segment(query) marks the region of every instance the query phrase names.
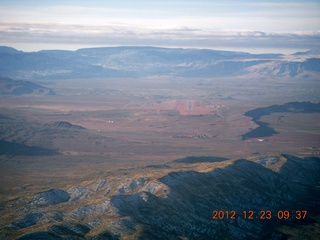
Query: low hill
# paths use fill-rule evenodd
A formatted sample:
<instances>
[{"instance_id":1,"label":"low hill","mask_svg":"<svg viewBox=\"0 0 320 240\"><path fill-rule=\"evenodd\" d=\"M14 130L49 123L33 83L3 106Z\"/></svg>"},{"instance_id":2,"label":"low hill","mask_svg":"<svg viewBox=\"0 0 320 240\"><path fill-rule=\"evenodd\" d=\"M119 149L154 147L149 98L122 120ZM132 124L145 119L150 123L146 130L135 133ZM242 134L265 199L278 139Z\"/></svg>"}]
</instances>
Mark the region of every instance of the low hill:
<instances>
[{"instance_id":1,"label":"low hill","mask_svg":"<svg viewBox=\"0 0 320 240\"><path fill-rule=\"evenodd\" d=\"M0 77L0 95L23 95L27 94L40 95L55 95L55 93L49 88L44 87L38 84L28 81L16 80L12 80L14 79L4 77Z\"/></svg>"},{"instance_id":2,"label":"low hill","mask_svg":"<svg viewBox=\"0 0 320 240\"><path fill-rule=\"evenodd\" d=\"M72 124L68 122L64 121L54 121L56 122L47 123L44 125L45 127L61 129L65 129L80 130L84 130L85 128L81 126Z\"/></svg>"},{"instance_id":3,"label":"low hill","mask_svg":"<svg viewBox=\"0 0 320 240\"><path fill-rule=\"evenodd\" d=\"M34 146L28 146L20 143L12 142L8 142L0 139L0 156L2 155L17 156L21 155L22 156L48 156L60 154L57 151L50 149Z\"/></svg>"}]
</instances>

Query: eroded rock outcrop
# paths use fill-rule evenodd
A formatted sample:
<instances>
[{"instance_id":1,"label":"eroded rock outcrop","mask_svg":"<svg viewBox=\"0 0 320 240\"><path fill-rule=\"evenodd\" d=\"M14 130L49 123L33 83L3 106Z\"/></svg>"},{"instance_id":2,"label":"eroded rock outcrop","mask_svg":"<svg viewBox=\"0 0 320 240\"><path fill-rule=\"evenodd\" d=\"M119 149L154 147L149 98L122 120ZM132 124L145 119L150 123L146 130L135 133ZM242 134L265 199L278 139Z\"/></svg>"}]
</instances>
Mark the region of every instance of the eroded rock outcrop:
<instances>
[{"instance_id":1,"label":"eroded rock outcrop","mask_svg":"<svg viewBox=\"0 0 320 240\"><path fill-rule=\"evenodd\" d=\"M311 230L316 228L318 213L320 206L320 158L300 158L288 155L276 156L269 155L249 160L244 159L224 162L209 162L188 164L181 167L181 163L170 162L170 168L152 169L144 175L137 170L120 175L111 176L107 179L102 178L81 183L77 186L69 186L67 191L56 189L38 193L29 201L18 199L2 204L2 213L11 208L21 212L21 217L1 228L3 232L0 239L12 239L14 235L20 239L66 239L158 239L221 239L286 239L289 229L299 229L307 225ZM300 220L293 217L285 220L278 218L277 211L286 209L291 211L302 210L308 211L306 217ZM213 219L213 210L233 212L237 214L232 219L226 215ZM272 211L272 219L260 219L262 211ZM254 212L252 219L244 215L250 211ZM33 234L33 229L38 229ZM18 234L14 233L18 229Z\"/></svg>"},{"instance_id":2,"label":"eroded rock outcrop","mask_svg":"<svg viewBox=\"0 0 320 240\"><path fill-rule=\"evenodd\" d=\"M66 202L69 200L70 196L66 191L58 189L52 189L50 190L36 194L34 198L31 200L31 204L40 205L53 205L61 203Z\"/></svg>"}]
</instances>

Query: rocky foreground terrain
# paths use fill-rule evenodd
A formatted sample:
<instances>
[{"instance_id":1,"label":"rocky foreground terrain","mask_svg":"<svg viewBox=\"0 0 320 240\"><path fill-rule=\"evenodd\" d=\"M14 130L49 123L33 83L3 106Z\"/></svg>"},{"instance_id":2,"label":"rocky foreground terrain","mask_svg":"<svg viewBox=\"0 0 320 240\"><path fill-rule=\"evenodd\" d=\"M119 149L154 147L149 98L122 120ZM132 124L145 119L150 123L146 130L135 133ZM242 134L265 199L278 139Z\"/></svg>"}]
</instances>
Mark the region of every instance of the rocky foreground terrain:
<instances>
[{"instance_id":1,"label":"rocky foreground terrain","mask_svg":"<svg viewBox=\"0 0 320 240\"><path fill-rule=\"evenodd\" d=\"M76 185L69 185L59 189L49 189L36 193L24 192L23 188L12 195L10 199L0 204L0 239L140 239L318 239L320 220L319 216L320 202L320 159L312 157L300 158L289 155L270 155L255 157L250 159L230 160L211 157L189 158L171 162L161 165L151 165L143 168L125 169L112 172L107 177L80 182ZM213 219L213 210L236 211L235 220L225 216L220 219ZM260 210L271 210L272 219L260 219ZM287 209L291 214L289 219L280 219L276 214ZM254 211L254 219L244 218L243 211ZM296 210L308 211L304 218L297 219Z\"/></svg>"}]
</instances>

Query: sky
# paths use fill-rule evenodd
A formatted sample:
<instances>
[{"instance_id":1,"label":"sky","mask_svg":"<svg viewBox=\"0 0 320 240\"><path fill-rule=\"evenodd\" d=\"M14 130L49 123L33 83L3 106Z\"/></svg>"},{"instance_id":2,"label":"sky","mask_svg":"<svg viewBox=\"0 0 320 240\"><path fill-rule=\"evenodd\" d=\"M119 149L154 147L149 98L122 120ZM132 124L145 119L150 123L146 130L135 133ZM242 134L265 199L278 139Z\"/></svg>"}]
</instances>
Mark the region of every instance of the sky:
<instances>
[{"instance_id":1,"label":"sky","mask_svg":"<svg viewBox=\"0 0 320 240\"><path fill-rule=\"evenodd\" d=\"M222 50L231 50L257 53L261 52L292 53L320 47L320 0L273 0L269 1L249 0L119 0L110 1L106 0L57 0L53 1L35 0L0 0L0 45L13 47L19 50L28 51L37 51L47 49L54 49L75 50L80 48L122 46L151 46L189 48L204 48Z\"/></svg>"}]
</instances>

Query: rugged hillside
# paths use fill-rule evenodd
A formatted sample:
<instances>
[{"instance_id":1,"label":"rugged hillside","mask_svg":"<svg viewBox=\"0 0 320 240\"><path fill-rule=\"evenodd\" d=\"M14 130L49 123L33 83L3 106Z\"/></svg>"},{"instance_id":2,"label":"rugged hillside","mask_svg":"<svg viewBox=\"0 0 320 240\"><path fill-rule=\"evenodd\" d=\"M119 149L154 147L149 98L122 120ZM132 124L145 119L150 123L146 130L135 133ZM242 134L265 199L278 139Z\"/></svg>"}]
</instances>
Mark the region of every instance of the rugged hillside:
<instances>
[{"instance_id":1,"label":"rugged hillside","mask_svg":"<svg viewBox=\"0 0 320 240\"><path fill-rule=\"evenodd\" d=\"M314 73L319 73L320 62L320 58L316 57L308 57L300 59L295 57L290 59L291 58L286 59L286 58L268 62L269 63L258 64L254 65L247 68L248 73L254 73L262 76L283 77L292 78L297 77L302 78L306 78L315 77Z\"/></svg>"},{"instance_id":2,"label":"rugged hillside","mask_svg":"<svg viewBox=\"0 0 320 240\"><path fill-rule=\"evenodd\" d=\"M320 158L299 158L287 155L258 157L250 160L229 160L213 162L200 162L204 157L200 158L195 164L169 163L164 167L159 166L149 167L147 171L143 169L132 169L125 172L117 171L105 178L94 179L60 189L50 189L1 203L1 239L111 239L302 239L316 239L319 233L317 226L319 222L320 192L319 184L320 178ZM224 215L213 219L213 210L224 211ZM284 219L281 213L287 209L289 213L288 219ZM310 231L302 231L306 227ZM263 215L268 210L272 212ZM249 216L251 210L254 214ZM229 212L228 218L225 211ZM234 216L229 215L233 211Z\"/></svg>"},{"instance_id":3,"label":"rugged hillside","mask_svg":"<svg viewBox=\"0 0 320 240\"><path fill-rule=\"evenodd\" d=\"M55 95L55 94L51 89L47 88L35 83L28 81L14 80L10 78L4 77L0 77L0 95L23 95L27 94L40 95Z\"/></svg>"},{"instance_id":4,"label":"rugged hillside","mask_svg":"<svg viewBox=\"0 0 320 240\"><path fill-rule=\"evenodd\" d=\"M253 118L252 119L258 126L257 128L253 129L246 133L242 135L242 139L257 138L262 138L266 137L271 136L278 133L274 128L269 127L267 123L261 121L260 118L263 116L269 115L273 113L282 113L286 112L297 113L320 113L320 103L302 102L290 102L282 105L275 105L267 107L254 109L247 112L243 115Z\"/></svg>"},{"instance_id":5,"label":"rugged hillside","mask_svg":"<svg viewBox=\"0 0 320 240\"><path fill-rule=\"evenodd\" d=\"M60 153L57 150L58 147L54 146L55 141L62 143L66 142L65 145L72 145L69 140L73 138L79 139L83 139L90 148L90 137L93 138L86 130L84 127L64 121L57 121L44 123L36 122L32 122L25 119L25 116L17 112L15 114L9 113L2 109L3 114L0 115L0 132L1 136L0 143L0 155L19 156L19 155L30 156L36 156L55 155Z\"/></svg>"},{"instance_id":6,"label":"rugged hillside","mask_svg":"<svg viewBox=\"0 0 320 240\"><path fill-rule=\"evenodd\" d=\"M11 48L0 47L0 75L14 78L25 79L53 79L78 78L107 77L130 77L162 75L189 77L197 77L230 76L248 74L253 74L256 76L271 77L313 77L320 73L320 55L315 51L286 56L278 54L252 54L240 52L220 51L202 49L174 49L150 47L128 47L96 48L80 49L76 51L66 51L50 50L28 53L15 50Z\"/></svg>"}]
</instances>

